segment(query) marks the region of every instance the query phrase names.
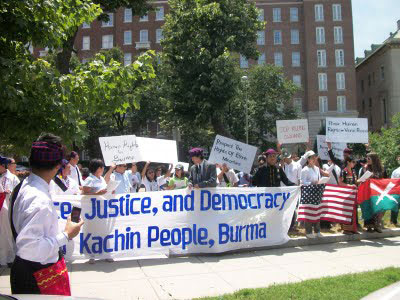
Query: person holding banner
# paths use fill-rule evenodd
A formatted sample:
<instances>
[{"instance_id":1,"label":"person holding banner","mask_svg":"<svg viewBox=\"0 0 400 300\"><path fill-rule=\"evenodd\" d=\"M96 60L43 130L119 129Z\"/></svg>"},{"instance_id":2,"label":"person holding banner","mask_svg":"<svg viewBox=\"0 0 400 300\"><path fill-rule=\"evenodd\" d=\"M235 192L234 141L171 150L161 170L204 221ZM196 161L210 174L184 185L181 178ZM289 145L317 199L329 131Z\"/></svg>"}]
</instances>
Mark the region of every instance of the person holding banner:
<instances>
[{"instance_id":1,"label":"person holding banner","mask_svg":"<svg viewBox=\"0 0 400 300\"><path fill-rule=\"evenodd\" d=\"M183 189L187 187L188 185L188 179L189 178L185 177L184 170L184 166L181 164L177 164L175 167L175 172L172 178L169 180L167 190Z\"/></svg>"},{"instance_id":2,"label":"person holding banner","mask_svg":"<svg viewBox=\"0 0 400 300\"><path fill-rule=\"evenodd\" d=\"M12 266L10 276L11 290L13 294L28 294L61 295L70 296L71 292L67 268L60 248L78 235L83 224L82 220L77 223L72 222L69 216L64 229L61 233L58 227L58 216L49 191L49 185L61 166L64 155L64 148L61 143L61 138L51 134L43 134L32 145L29 161L33 172L15 188L11 197L11 218L10 223L13 236L16 246L16 256Z\"/></svg>"},{"instance_id":3,"label":"person holding banner","mask_svg":"<svg viewBox=\"0 0 400 300\"><path fill-rule=\"evenodd\" d=\"M106 182L109 182L110 180L120 182L114 192L116 194L127 194L131 192L132 185L128 175L126 172L127 165L125 164L120 164L116 165L113 163L110 168L113 172L114 173L107 173L104 178Z\"/></svg>"},{"instance_id":4,"label":"person holding banner","mask_svg":"<svg viewBox=\"0 0 400 300\"><path fill-rule=\"evenodd\" d=\"M83 183L83 195L104 195L107 191L107 184L106 180L102 176L104 172L104 162L100 159L92 159L89 164L89 168L90 174ZM107 179L111 174L114 168L110 167L106 175Z\"/></svg>"},{"instance_id":5,"label":"person holding banner","mask_svg":"<svg viewBox=\"0 0 400 300\"><path fill-rule=\"evenodd\" d=\"M223 187L237 187L238 185L239 180L233 169L229 169L227 165L225 163L221 165L217 164L218 169L217 178L217 180L218 186Z\"/></svg>"},{"instance_id":6,"label":"person holding banner","mask_svg":"<svg viewBox=\"0 0 400 300\"><path fill-rule=\"evenodd\" d=\"M199 188L216 187L217 183L216 166L210 163L204 159L203 149L199 148L193 148L189 151L189 155L194 165L190 168L189 187Z\"/></svg>"},{"instance_id":7,"label":"person holding banner","mask_svg":"<svg viewBox=\"0 0 400 300\"><path fill-rule=\"evenodd\" d=\"M142 184L144 185L146 192L155 191L159 191L159 186L157 180L156 181L155 171L153 168L149 168L150 162L149 160L145 165L143 169L141 174L142 180Z\"/></svg>"},{"instance_id":8,"label":"person holding banner","mask_svg":"<svg viewBox=\"0 0 400 300\"><path fill-rule=\"evenodd\" d=\"M396 226L397 226L398 220L398 216L399 212L398 211L396 212L392 210L391 213L391 223ZM393 171L391 177L393 179L400 179L400 167L399 167ZM397 159L398 164L400 164L400 156L398 156Z\"/></svg>"},{"instance_id":9,"label":"person holding banner","mask_svg":"<svg viewBox=\"0 0 400 300\"><path fill-rule=\"evenodd\" d=\"M131 183L132 188L131 189L131 193L136 193L138 190L140 186L141 180L141 176L139 172L137 170L137 166L135 162L134 161L131 165L130 170L126 172Z\"/></svg>"},{"instance_id":10,"label":"person holding banner","mask_svg":"<svg viewBox=\"0 0 400 300\"><path fill-rule=\"evenodd\" d=\"M159 190L164 190L167 186L168 188L168 181L171 175L172 170L173 166L171 163L168 170L165 174L163 174L164 170L163 166L160 166L156 168L156 177Z\"/></svg>"}]
</instances>

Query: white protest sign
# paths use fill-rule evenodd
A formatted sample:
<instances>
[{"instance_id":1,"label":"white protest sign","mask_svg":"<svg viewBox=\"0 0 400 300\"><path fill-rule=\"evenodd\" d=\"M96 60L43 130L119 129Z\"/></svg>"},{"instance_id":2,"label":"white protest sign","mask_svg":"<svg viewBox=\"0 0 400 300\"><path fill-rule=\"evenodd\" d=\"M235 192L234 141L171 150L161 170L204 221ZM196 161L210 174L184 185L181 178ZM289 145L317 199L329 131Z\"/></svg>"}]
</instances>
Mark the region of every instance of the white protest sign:
<instances>
[{"instance_id":1,"label":"white protest sign","mask_svg":"<svg viewBox=\"0 0 400 300\"><path fill-rule=\"evenodd\" d=\"M79 205L82 209L81 217L85 222L79 234L64 247L66 261L81 260L92 258L99 259L139 259L151 256L165 257L171 254L210 253L219 253L234 250L284 244L289 240L288 231L300 194L300 187L241 188L216 188L192 190L178 190L97 196L65 195L57 195L52 199L59 218L59 228L64 228L67 218L71 214L73 206Z\"/></svg>"},{"instance_id":2,"label":"white protest sign","mask_svg":"<svg viewBox=\"0 0 400 300\"><path fill-rule=\"evenodd\" d=\"M317 143L318 153L319 157L323 160L330 160L328 153L328 147L326 141L326 136L324 135L317 135ZM347 143L332 143L332 151L336 158L341 160L344 158L343 153L344 149L347 148Z\"/></svg>"},{"instance_id":3,"label":"white protest sign","mask_svg":"<svg viewBox=\"0 0 400 300\"><path fill-rule=\"evenodd\" d=\"M368 118L326 118L326 140L331 142L362 143L368 143Z\"/></svg>"},{"instance_id":4,"label":"white protest sign","mask_svg":"<svg viewBox=\"0 0 400 300\"><path fill-rule=\"evenodd\" d=\"M297 120L276 120L277 132L277 139L280 144L284 144L301 143L308 142L309 138L308 125L308 119L299 119Z\"/></svg>"},{"instance_id":5,"label":"white protest sign","mask_svg":"<svg viewBox=\"0 0 400 300\"><path fill-rule=\"evenodd\" d=\"M106 166L110 166L113 162L116 164L120 164L131 163L139 160L139 156L138 147L135 135L128 135L124 136L99 137L99 141L104 161Z\"/></svg>"},{"instance_id":6,"label":"white protest sign","mask_svg":"<svg viewBox=\"0 0 400 300\"><path fill-rule=\"evenodd\" d=\"M135 137L138 145L138 150L140 154L140 161L147 161L163 163L174 163L178 161L177 148L177 144L175 140L170 140L150 138L140 137Z\"/></svg>"},{"instance_id":7,"label":"white protest sign","mask_svg":"<svg viewBox=\"0 0 400 300\"><path fill-rule=\"evenodd\" d=\"M224 163L230 168L248 173L250 173L257 150L257 147L252 146L229 138L223 136L217 135L214 142L209 159L210 162L223 164Z\"/></svg>"}]
</instances>

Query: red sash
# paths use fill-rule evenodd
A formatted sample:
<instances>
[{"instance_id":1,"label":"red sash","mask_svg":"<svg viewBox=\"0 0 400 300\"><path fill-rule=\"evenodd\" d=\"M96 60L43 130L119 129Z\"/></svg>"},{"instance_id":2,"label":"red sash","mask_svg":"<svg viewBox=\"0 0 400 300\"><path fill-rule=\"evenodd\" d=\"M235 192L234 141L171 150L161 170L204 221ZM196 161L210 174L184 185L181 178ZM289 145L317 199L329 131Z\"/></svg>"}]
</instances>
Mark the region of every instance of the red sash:
<instances>
[{"instance_id":1,"label":"red sash","mask_svg":"<svg viewBox=\"0 0 400 300\"><path fill-rule=\"evenodd\" d=\"M4 201L6 197L6 193L0 193L0 211L2 209Z\"/></svg>"},{"instance_id":2,"label":"red sash","mask_svg":"<svg viewBox=\"0 0 400 300\"><path fill-rule=\"evenodd\" d=\"M42 269L34 273L33 274L36 280L38 286L42 295L58 295L71 296L70 284L69 280L68 271L63 257L58 262L44 269Z\"/></svg>"}]
</instances>

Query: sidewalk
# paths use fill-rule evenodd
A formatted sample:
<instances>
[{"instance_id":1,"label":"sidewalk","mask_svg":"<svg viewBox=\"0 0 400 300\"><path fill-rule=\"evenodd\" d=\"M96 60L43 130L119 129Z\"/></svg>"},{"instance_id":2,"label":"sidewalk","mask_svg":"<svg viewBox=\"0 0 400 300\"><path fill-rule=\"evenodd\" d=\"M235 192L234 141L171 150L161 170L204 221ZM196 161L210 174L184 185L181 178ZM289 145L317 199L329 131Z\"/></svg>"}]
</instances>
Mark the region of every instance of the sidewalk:
<instances>
[{"instance_id":1,"label":"sidewalk","mask_svg":"<svg viewBox=\"0 0 400 300\"><path fill-rule=\"evenodd\" d=\"M68 266L70 271L72 290L73 296L94 297L105 299L182 299L231 293L239 289L248 288L264 287L276 283L294 282L312 278L337 275L354 272L360 272L394 266L400 267L399 254L400 236L381 239L343 242L281 249L262 250L236 254L162 259L152 259L136 261L120 261L112 263L98 262L93 266L86 263L75 263ZM9 269L0 269L0 293L9 293Z\"/></svg>"}]
</instances>

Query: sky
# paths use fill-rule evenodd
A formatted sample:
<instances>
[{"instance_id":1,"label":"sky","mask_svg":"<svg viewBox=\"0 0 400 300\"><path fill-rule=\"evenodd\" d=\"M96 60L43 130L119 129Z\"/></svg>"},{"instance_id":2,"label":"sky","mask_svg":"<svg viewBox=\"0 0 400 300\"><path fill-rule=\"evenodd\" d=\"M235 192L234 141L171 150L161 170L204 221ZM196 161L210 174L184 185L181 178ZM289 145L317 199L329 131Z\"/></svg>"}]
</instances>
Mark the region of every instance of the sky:
<instances>
[{"instance_id":1,"label":"sky","mask_svg":"<svg viewBox=\"0 0 400 300\"><path fill-rule=\"evenodd\" d=\"M354 33L355 57L364 57L364 50L369 49L371 44L380 44L389 37L389 33L397 31L397 22L400 18L400 0L351 0L352 2L353 21Z\"/></svg>"}]
</instances>

